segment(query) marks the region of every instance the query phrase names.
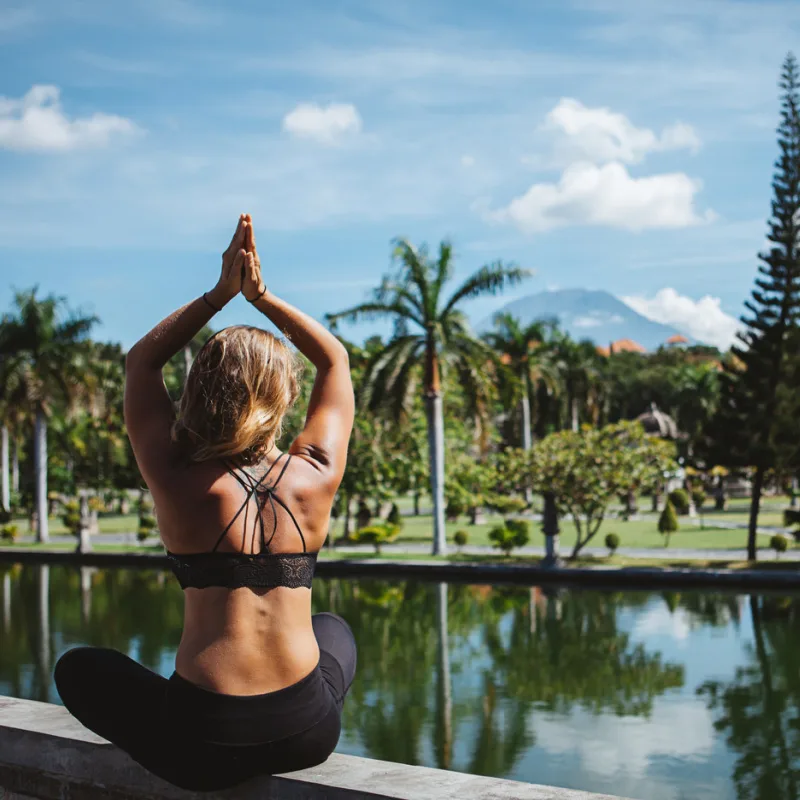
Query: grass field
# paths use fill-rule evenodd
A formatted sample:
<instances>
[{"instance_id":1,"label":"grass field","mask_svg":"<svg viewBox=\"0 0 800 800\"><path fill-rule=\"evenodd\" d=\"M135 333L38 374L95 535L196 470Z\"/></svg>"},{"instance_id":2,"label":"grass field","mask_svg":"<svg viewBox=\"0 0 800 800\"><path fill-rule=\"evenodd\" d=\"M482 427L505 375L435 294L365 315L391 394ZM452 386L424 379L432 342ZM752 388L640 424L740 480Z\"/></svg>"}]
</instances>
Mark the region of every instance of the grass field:
<instances>
[{"instance_id":1,"label":"grass field","mask_svg":"<svg viewBox=\"0 0 800 800\"><path fill-rule=\"evenodd\" d=\"M706 511L704 515L706 529L702 528L699 519L680 518L680 530L671 536L670 548L691 549L737 550L746 548L746 530L711 527L717 522L746 524L748 517L748 499L733 499L727 512ZM589 547L603 547L605 535L613 531L620 536L620 548L664 548L664 540L657 530L655 517L648 514L649 500L643 497L639 509L650 518L626 522L621 519L610 519L604 522L598 534L590 543ZM486 515L484 524L470 525L466 517L462 517L458 522L446 524L447 536L450 541L457 530L467 531L469 545L489 545L488 532L503 519L501 515ZM418 516L405 516L402 533L396 542L410 544L430 544L432 537L432 517L428 512ZM138 517L132 513L126 516L112 515L99 517L100 533L131 533L138 527ZM788 498L767 497L765 501L765 510L759 515L759 524L763 526L782 526L782 509L788 506ZM569 518L561 520L561 551L568 551L573 546L576 536L574 525ZM72 547L73 539L58 517L50 517L50 532L57 542L60 537L70 537L64 547ZM545 546L539 522L532 522L529 546ZM413 499L409 496L398 498L397 503L401 510L410 512L413 508ZM20 517L15 520L21 535L30 535L28 519ZM332 527L335 536L341 536L344 521L340 519ZM768 548L768 536L759 536L759 547ZM423 511L429 510L429 500L425 496L420 504ZM354 517L350 525L355 526Z\"/></svg>"},{"instance_id":2,"label":"grass field","mask_svg":"<svg viewBox=\"0 0 800 800\"><path fill-rule=\"evenodd\" d=\"M680 549L740 550L746 548L747 531L742 529L701 528L698 521L680 518L681 529L671 536L670 547ZM618 519L605 521L597 534L588 546L603 547L606 533L615 532L620 536L620 548L664 548L664 538L658 533L655 520L634 520L626 522ZM451 541L457 529L467 531L469 545L490 545L488 534L492 527L503 521L500 515L486 518L484 524L470 525L464 517L457 523L446 522L447 539ZM417 517L405 517L402 532L396 541L400 543L429 544L432 540L432 517L427 514ZM572 547L576 539L576 529L570 519L561 520L560 540L562 551ZM529 546L544 546L544 539L539 522L532 522ZM768 536L759 536L759 547L768 547ZM343 523L340 519L335 526L336 536L340 536L343 529Z\"/></svg>"}]
</instances>

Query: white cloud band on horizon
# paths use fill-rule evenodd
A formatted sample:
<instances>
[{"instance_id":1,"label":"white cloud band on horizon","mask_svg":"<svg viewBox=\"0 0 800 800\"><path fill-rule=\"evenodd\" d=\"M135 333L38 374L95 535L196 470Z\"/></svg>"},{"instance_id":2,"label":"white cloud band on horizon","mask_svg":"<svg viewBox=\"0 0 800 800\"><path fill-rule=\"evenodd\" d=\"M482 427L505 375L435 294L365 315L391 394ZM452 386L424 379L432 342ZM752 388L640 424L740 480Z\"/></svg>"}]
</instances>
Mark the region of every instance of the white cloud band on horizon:
<instances>
[{"instance_id":1,"label":"white cloud band on horizon","mask_svg":"<svg viewBox=\"0 0 800 800\"><path fill-rule=\"evenodd\" d=\"M333 144L343 136L349 134L359 133L362 128L362 120L355 106L351 104L338 104L332 103L325 107L311 103L301 103L284 117L282 125L283 130L296 137L310 139L323 144Z\"/></svg>"},{"instance_id":2,"label":"white cloud band on horizon","mask_svg":"<svg viewBox=\"0 0 800 800\"><path fill-rule=\"evenodd\" d=\"M60 101L60 89L53 85L34 85L21 99L0 96L0 148L19 151L45 151L64 152L84 148L105 147L113 135L129 135L141 131L129 118L97 112L88 117L70 119L64 114Z\"/></svg>"},{"instance_id":3,"label":"white cloud band on horizon","mask_svg":"<svg viewBox=\"0 0 800 800\"><path fill-rule=\"evenodd\" d=\"M578 162L566 168L558 183L536 183L524 194L512 200L505 208L488 212L487 218L494 221L512 223L525 233L535 233L569 225L600 225L636 231L655 228L682 228L712 221L716 216L709 210L700 215L695 211L694 198L703 185L683 173L671 173L636 178L631 176L623 164L615 162L599 166L586 162Z\"/></svg>"},{"instance_id":4,"label":"white cloud band on horizon","mask_svg":"<svg viewBox=\"0 0 800 800\"><path fill-rule=\"evenodd\" d=\"M682 149L688 149L696 154L702 144L692 126L679 122L664 129L660 135L647 128L638 128L623 114L612 111L607 107L590 108L573 98L565 97L548 113L541 129L556 134L555 148L558 160L567 164L577 160L587 160L597 164L616 161L628 164L641 163L648 153Z\"/></svg>"},{"instance_id":5,"label":"white cloud band on horizon","mask_svg":"<svg viewBox=\"0 0 800 800\"><path fill-rule=\"evenodd\" d=\"M722 310L720 298L707 295L696 301L689 297L680 294L673 288L666 287L659 290L653 297L639 296L627 296L619 298L637 312L654 321L671 326L694 339L717 347L725 351L735 340L736 333L741 327L740 322Z\"/></svg>"}]
</instances>

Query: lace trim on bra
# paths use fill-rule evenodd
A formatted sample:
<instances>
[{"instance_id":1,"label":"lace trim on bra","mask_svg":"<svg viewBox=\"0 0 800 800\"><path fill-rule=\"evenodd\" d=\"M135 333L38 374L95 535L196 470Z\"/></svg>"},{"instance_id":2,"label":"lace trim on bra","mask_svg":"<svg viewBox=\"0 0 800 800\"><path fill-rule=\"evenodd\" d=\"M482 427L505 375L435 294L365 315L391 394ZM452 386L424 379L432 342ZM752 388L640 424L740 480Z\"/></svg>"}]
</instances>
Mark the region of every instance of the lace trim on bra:
<instances>
[{"instance_id":1,"label":"lace trim on bra","mask_svg":"<svg viewBox=\"0 0 800 800\"><path fill-rule=\"evenodd\" d=\"M264 554L220 553L177 554L166 552L171 567L182 588L204 588L215 586L234 589L243 587L266 588L286 587L291 588L311 588L317 557L317 553L292 553Z\"/></svg>"}]
</instances>

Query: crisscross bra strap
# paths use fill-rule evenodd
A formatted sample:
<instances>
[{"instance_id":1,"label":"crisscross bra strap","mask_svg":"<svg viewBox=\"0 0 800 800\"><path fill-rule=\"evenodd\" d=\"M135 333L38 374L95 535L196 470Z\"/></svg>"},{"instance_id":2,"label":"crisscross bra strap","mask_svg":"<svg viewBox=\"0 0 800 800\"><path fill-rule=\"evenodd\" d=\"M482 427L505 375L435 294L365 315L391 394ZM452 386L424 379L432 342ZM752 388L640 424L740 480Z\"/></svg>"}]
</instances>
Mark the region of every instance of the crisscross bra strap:
<instances>
[{"instance_id":1,"label":"crisscross bra strap","mask_svg":"<svg viewBox=\"0 0 800 800\"><path fill-rule=\"evenodd\" d=\"M242 552L244 552L247 526L247 507L252 496L256 493L257 515L257 523L260 529L261 549L263 553L268 553L270 544L277 530L277 512L275 506L275 501L285 509L291 518L300 536L303 547L303 553L307 552L304 536L296 519L288 507L274 492L286 471L292 456L289 453L277 478L271 486L262 486L280 459L276 459L263 476L257 480L243 470L238 470L234 465L226 464L228 470L246 491L247 496L243 504L221 534L211 551L215 552L242 511L245 511L244 530L242 542ZM273 529L268 541L265 536L264 525L262 513L266 503L268 498L273 514ZM258 497L259 493L265 494L265 501ZM253 537L256 537L254 528Z\"/></svg>"}]
</instances>

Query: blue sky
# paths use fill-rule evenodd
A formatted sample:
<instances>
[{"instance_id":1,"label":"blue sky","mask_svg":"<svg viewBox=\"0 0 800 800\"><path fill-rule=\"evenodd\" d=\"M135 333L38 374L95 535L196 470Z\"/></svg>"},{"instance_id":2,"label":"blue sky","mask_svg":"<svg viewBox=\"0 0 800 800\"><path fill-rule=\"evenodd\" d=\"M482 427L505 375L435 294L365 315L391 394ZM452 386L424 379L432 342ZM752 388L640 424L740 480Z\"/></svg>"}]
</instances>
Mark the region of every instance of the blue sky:
<instances>
[{"instance_id":1,"label":"blue sky","mask_svg":"<svg viewBox=\"0 0 800 800\"><path fill-rule=\"evenodd\" d=\"M752 284L766 229L778 109L777 81L782 59L800 40L800 5L795 0L738 2L731 0L497 0L493 3L335 0L297 4L244 0L230 7L207 0L128 0L126 4L86 0L5 0L0 11L0 302L8 308L13 289L37 285L102 318L98 335L130 345L161 317L212 285L238 212L253 213L270 288L315 316L360 302L389 266L390 239L401 234L416 242L453 238L459 279L498 257L534 269L537 275L511 294L472 304L476 320L513 297L554 287L607 289L655 318L707 339L725 340ZM258 314L239 301L214 320L216 325L258 321Z\"/></svg>"}]
</instances>

